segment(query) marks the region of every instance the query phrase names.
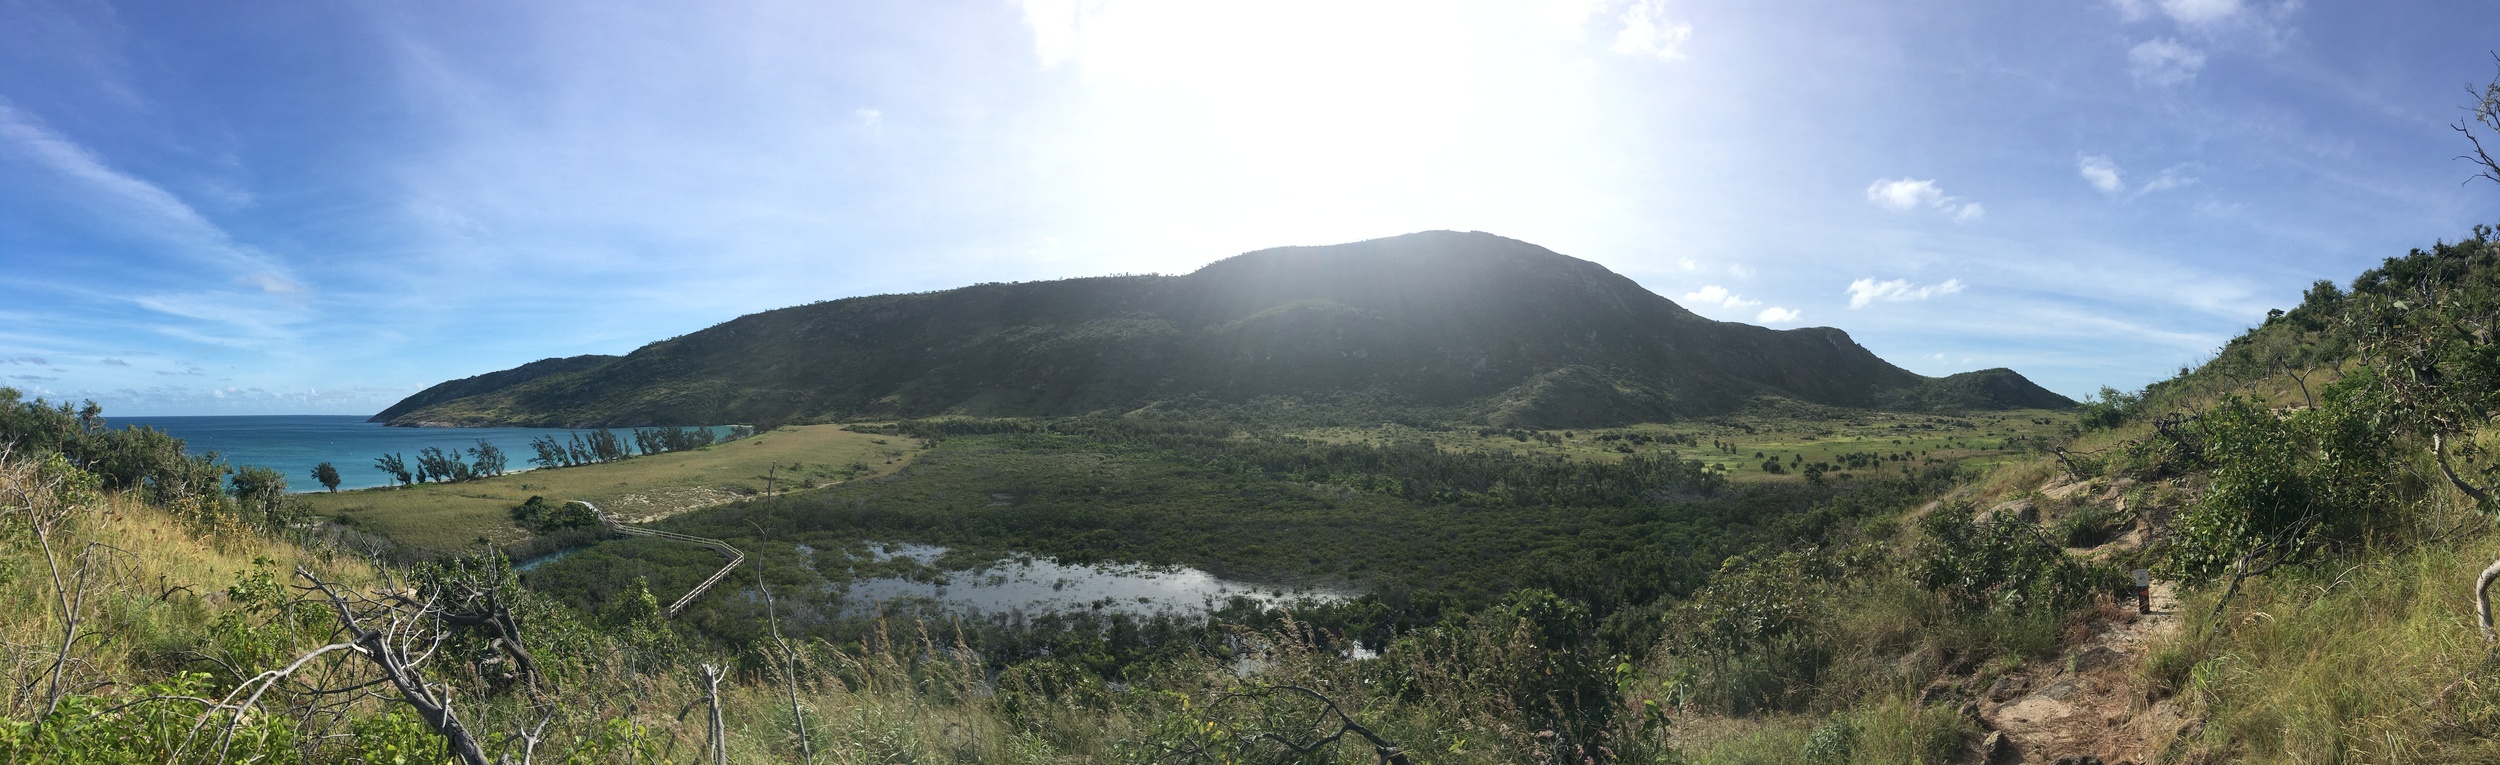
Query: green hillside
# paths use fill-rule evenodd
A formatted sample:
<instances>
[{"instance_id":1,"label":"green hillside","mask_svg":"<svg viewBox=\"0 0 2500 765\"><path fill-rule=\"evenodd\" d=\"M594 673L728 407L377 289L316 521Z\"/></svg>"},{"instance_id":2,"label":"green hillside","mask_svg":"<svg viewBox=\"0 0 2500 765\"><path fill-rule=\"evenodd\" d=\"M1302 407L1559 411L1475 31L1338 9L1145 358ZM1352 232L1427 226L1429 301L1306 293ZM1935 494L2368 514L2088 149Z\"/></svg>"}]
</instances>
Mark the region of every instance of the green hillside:
<instances>
[{"instance_id":1,"label":"green hillside","mask_svg":"<svg viewBox=\"0 0 2500 765\"><path fill-rule=\"evenodd\" d=\"M1247 413L1317 422L1374 420L1385 413L1521 427L1578 427L1660 421L1734 411L1764 397L1843 407L1885 406L1926 411L2060 407L2072 403L2004 369L1931 380L1887 363L1832 327L1779 330L1704 319L1604 268L1530 244L1481 233L1427 232L1345 245L1270 249L1229 258L1183 276L1130 276L974 286L932 293L854 298L754 314L617 357L554 360L438 386L384 412L387 422L574 426L846 420L940 415L1081 416L1149 411L1184 417Z\"/></svg>"},{"instance_id":2,"label":"green hillside","mask_svg":"<svg viewBox=\"0 0 2500 765\"><path fill-rule=\"evenodd\" d=\"M897 458L893 472L694 509L652 527L734 543L745 566L673 621L657 609L721 564L706 547L645 537L599 541L522 574L479 558L400 567L374 562L376 524L340 525L284 493L278 477L190 456L162 433L107 429L98 412L0 396L0 622L12 647L0 762L445 762L458 736L512 760L687 762L717 743L728 762L1863 763L2026 762L2491 762L2500 752L2500 693L2477 603L2500 544L2491 520L2500 473L2489 426L2499 406L2500 248L2482 228L2472 238L2393 258L2345 286L2324 282L2198 367L2136 393L2109 390L2078 408L1943 415L1793 405L1617 428L1536 430L1449 422L1284 429L1148 418L930 418L766 433L767 441L510 476L585 496L633 490L670 472L747 473L774 444ZM899 577L940 589L1045 558L1077 563L1182 564L1264 587L1313 584L1360 593L1328 602L1211 601L1203 616L1140 616L1097 604L1045 613L953 614L916 600L857 608L846 589L865 578ZM519 488L478 481L389 493L412 503L468 492ZM2146 613L2126 593L2135 568L2152 572ZM905 542L949 547L926 561L890 554Z\"/></svg>"}]
</instances>

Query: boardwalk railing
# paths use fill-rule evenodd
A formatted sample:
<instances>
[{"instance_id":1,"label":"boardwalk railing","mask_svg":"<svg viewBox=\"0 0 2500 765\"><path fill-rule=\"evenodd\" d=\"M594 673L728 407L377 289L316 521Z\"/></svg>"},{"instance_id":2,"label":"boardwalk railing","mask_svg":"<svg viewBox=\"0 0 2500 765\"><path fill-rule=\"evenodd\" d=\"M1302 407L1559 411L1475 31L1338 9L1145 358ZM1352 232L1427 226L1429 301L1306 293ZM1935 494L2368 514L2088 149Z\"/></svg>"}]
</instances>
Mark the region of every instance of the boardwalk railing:
<instances>
[{"instance_id":1,"label":"boardwalk railing","mask_svg":"<svg viewBox=\"0 0 2500 765\"><path fill-rule=\"evenodd\" d=\"M709 548L729 559L725 566L684 594L664 610L664 617L673 619L689 604L721 582L743 562L744 554L724 541L660 530L626 525L615 521L593 504L585 501L573 501L588 507L605 527L618 534L659 538L696 544Z\"/></svg>"}]
</instances>

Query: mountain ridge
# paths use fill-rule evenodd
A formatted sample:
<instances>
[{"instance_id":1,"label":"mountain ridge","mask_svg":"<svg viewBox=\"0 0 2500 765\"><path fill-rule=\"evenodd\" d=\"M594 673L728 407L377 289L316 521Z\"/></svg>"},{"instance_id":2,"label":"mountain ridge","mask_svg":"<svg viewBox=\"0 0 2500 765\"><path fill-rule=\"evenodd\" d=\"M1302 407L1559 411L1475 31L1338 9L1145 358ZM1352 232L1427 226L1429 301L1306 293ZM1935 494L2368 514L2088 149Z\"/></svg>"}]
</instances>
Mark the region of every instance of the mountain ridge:
<instances>
[{"instance_id":1,"label":"mountain ridge","mask_svg":"<svg viewBox=\"0 0 2500 765\"><path fill-rule=\"evenodd\" d=\"M1010 284L988 283L937 292L857 297L759 312L615 357L552 359L438 385L375 416L392 424L583 426L760 422L942 415L1065 416L1232 407L1337 409L1353 420L1380 404L1425 409L1492 424L1567 427L1658 421L1732 411L1763 395L1843 407L1924 409L2062 407L2073 403L2005 369L1929 379L1883 361L1836 328L1772 329L1702 317L1597 264L1489 233L1433 231L1338 245L1272 248L1229 257L1184 275L1112 276Z\"/></svg>"}]
</instances>

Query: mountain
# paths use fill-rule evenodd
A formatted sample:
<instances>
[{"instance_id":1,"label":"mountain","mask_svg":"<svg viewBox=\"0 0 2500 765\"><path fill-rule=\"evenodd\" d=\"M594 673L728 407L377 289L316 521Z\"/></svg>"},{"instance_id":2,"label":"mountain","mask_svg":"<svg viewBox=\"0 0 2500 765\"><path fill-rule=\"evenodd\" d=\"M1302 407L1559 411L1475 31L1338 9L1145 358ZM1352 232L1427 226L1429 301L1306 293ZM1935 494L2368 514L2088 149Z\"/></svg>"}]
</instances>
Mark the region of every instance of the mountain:
<instances>
[{"instance_id":1,"label":"mountain","mask_svg":"<svg viewBox=\"0 0 2500 765\"><path fill-rule=\"evenodd\" d=\"M851 298L757 313L615 357L556 359L434 387L376 416L386 422L567 426L726 423L952 414L1050 416L1239 407L1335 412L1356 421L1385 407L1426 409L1494 424L1561 427L1657 421L1729 411L1765 395L1834 406L1951 409L2073 405L2005 369L1930 379L1889 364L1830 327L1779 330L1702 318L1597 264L1491 234L1436 231L1333 246L1275 248L1228 258L1182 276L1122 276L974 286L932 293Z\"/></svg>"},{"instance_id":2,"label":"mountain","mask_svg":"<svg viewBox=\"0 0 2500 765\"><path fill-rule=\"evenodd\" d=\"M370 418L367 422L392 422L422 407L466 397L496 392L550 375L589 369L620 358L612 355L588 354L579 356L544 359L506 370L488 373L437 384L404 399Z\"/></svg>"}]
</instances>

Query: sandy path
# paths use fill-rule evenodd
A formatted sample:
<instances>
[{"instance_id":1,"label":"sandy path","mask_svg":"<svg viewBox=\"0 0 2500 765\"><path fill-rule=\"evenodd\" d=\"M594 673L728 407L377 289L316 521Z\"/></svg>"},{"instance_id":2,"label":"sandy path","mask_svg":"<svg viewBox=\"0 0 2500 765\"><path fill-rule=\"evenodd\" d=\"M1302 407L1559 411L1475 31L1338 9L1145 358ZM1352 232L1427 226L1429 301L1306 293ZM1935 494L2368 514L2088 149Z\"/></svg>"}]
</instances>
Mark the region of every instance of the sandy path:
<instances>
[{"instance_id":1,"label":"sandy path","mask_svg":"<svg viewBox=\"0 0 2500 765\"><path fill-rule=\"evenodd\" d=\"M2165 742L2187 722L2172 703L2146 704L2138 671L2145 663L2145 653L2152 640L2177 632L2181 624L2180 605L2168 583L2154 584L2153 613L2139 616L2131 603L2093 624L2098 633L2054 663L2034 663L2002 678L1978 694L1979 716L2003 741L1991 751L1990 763L2149 763L2159 743Z\"/></svg>"}]
</instances>

